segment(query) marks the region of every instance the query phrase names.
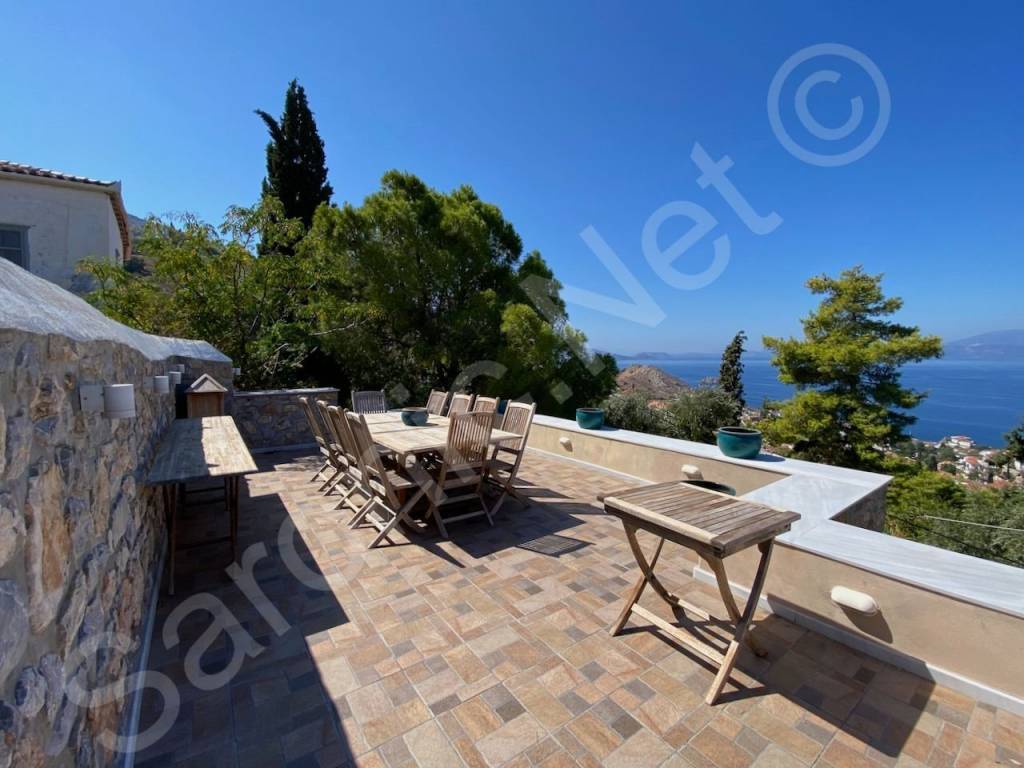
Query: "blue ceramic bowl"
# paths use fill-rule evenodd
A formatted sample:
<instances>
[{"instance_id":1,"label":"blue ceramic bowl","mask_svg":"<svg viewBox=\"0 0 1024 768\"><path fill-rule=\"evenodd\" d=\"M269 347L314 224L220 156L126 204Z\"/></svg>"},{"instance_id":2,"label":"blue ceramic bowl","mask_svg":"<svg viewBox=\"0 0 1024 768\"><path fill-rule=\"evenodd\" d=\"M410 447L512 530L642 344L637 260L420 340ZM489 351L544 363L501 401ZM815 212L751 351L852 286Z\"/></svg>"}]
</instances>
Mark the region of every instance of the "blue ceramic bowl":
<instances>
[{"instance_id":1,"label":"blue ceramic bowl","mask_svg":"<svg viewBox=\"0 0 1024 768\"><path fill-rule=\"evenodd\" d=\"M583 429L587 429L594 430L601 429L604 423L604 413L603 409L595 408L578 408L576 411L576 420L578 425Z\"/></svg>"},{"instance_id":2,"label":"blue ceramic bowl","mask_svg":"<svg viewBox=\"0 0 1024 768\"><path fill-rule=\"evenodd\" d=\"M401 414L401 419L404 424L408 426L422 426L427 425L429 413L425 408L403 408Z\"/></svg>"},{"instance_id":3,"label":"blue ceramic bowl","mask_svg":"<svg viewBox=\"0 0 1024 768\"><path fill-rule=\"evenodd\" d=\"M762 435L759 430L742 427L723 427L716 431L717 444L722 453L729 457L744 459L753 459L759 455L762 445Z\"/></svg>"}]
</instances>

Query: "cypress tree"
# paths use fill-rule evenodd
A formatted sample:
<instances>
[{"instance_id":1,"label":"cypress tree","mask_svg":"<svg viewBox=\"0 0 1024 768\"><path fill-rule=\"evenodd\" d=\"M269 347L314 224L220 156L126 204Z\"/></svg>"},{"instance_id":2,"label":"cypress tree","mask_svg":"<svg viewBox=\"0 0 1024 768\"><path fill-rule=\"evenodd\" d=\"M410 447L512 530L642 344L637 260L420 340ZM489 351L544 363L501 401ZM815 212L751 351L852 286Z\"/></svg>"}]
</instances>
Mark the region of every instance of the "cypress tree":
<instances>
[{"instance_id":1,"label":"cypress tree","mask_svg":"<svg viewBox=\"0 0 1024 768\"><path fill-rule=\"evenodd\" d=\"M321 203L329 202L333 191L327 180L324 145L319 135L313 114L309 107L304 89L293 79L287 89L284 110L279 121L263 110L255 110L267 127L270 137L266 150L267 175L262 184L262 196L274 196L281 201L286 217L300 219L307 228L311 225L315 211Z\"/></svg>"},{"instance_id":2,"label":"cypress tree","mask_svg":"<svg viewBox=\"0 0 1024 768\"><path fill-rule=\"evenodd\" d=\"M737 402L737 420L741 416L745 403L742 375L743 371L742 355L744 351L744 344L747 338L745 332L741 330L735 336L723 352L719 375L719 386Z\"/></svg>"}]
</instances>

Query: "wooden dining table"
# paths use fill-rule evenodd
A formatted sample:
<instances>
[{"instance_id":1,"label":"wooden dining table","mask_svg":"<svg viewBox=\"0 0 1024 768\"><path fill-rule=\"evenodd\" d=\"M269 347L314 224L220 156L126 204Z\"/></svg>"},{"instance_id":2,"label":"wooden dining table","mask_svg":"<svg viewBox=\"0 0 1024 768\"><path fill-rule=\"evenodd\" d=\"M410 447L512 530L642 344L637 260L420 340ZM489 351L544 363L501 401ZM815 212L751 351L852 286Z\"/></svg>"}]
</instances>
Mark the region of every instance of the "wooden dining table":
<instances>
[{"instance_id":1,"label":"wooden dining table","mask_svg":"<svg viewBox=\"0 0 1024 768\"><path fill-rule=\"evenodd\" d=\"M408 426L401 419L401 411L396 410L373 414L363 414L374 442L392 452L403 465L408 457L418 457L428 453L443 452L447 444L449 418L430 414L427 424L422 426ZM519 440L521 435L495 428L491 433L490 442L495 445L508 441Z\"/></svg>"}]
</instances>

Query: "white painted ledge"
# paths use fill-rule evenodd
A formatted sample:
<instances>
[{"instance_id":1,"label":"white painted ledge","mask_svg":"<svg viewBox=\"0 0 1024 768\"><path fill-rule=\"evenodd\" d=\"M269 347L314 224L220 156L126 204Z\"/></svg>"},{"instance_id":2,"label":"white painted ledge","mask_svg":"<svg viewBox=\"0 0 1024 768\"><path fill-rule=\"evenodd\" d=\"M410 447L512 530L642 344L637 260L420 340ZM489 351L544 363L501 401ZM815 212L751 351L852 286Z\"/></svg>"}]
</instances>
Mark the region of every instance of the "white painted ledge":
<instances>
[{"instance_id":1,"label":"white painted ledge","mask_svg":"<svg viewBox=\"0 0 1024 768\"><path fill-rule=\"evenodd\" d=\"M536 415L535 423L563 431L660 449L779 473L786 476L745 494L744 498L800 513L802 518L778 540L786 545L953 598L1018 617L1024 618L1024 569L1009 566L837 522L832 518L867 496L886 487L892 479L886 475L773 456L768 459L743 460L726 457L715 445L675 439L618 429L583 430L572 420Z\"/></svg>"}]
</instances>

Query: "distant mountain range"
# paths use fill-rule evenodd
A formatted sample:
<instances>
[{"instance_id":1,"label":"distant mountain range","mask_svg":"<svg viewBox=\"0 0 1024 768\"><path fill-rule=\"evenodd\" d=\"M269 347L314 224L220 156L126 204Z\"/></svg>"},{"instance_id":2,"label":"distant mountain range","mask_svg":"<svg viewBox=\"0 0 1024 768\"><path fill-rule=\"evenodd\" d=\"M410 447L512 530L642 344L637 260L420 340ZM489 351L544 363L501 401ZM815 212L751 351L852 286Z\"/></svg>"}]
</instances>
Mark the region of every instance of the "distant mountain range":
<instances>
[{"instance_id":1,"label":"distant mountain range","mask_svg":"<svg viewBox=\"0 0 1024 768\"><path fill-rule=\"evenodd\" d=\"M989 332L967 338L945 343L945 358L957 360L1020 361L1024 361L1024 329Z\"/></svg>"},{"instance_id":2,"label":"distant mountain range","mask_svg":"<svg viewBox=\"0 0 1024 768\"><path fill-rule=\"evenodd\" d=\"M944 358L954 360L972 360L1024 362L1024 329L1013 329L985 333L958 340L944 342ZM629 361L635 360L662 361L706 360L721 358L719 353L686 353L642 352L635 354L624 354L612 353L618 360ZM771 354L763 350L750 350L744 353L746 359L767 359Z\"/></svg>"},{"instance_id":3,"label":"distant mountain range","mask_svg":"<svg viewBox=\"0 0 1024 768\"><path fill-rule=\"evenodd\" d=\"M675 361L694 360L717 360L721 358L721 353L700 352L684 353L642 352L635 354L629 354L609 353L619 360ZM743 358L754 359L767 359L771 355L763 350L746 350Z\"/></svg>"}]
</instances>

